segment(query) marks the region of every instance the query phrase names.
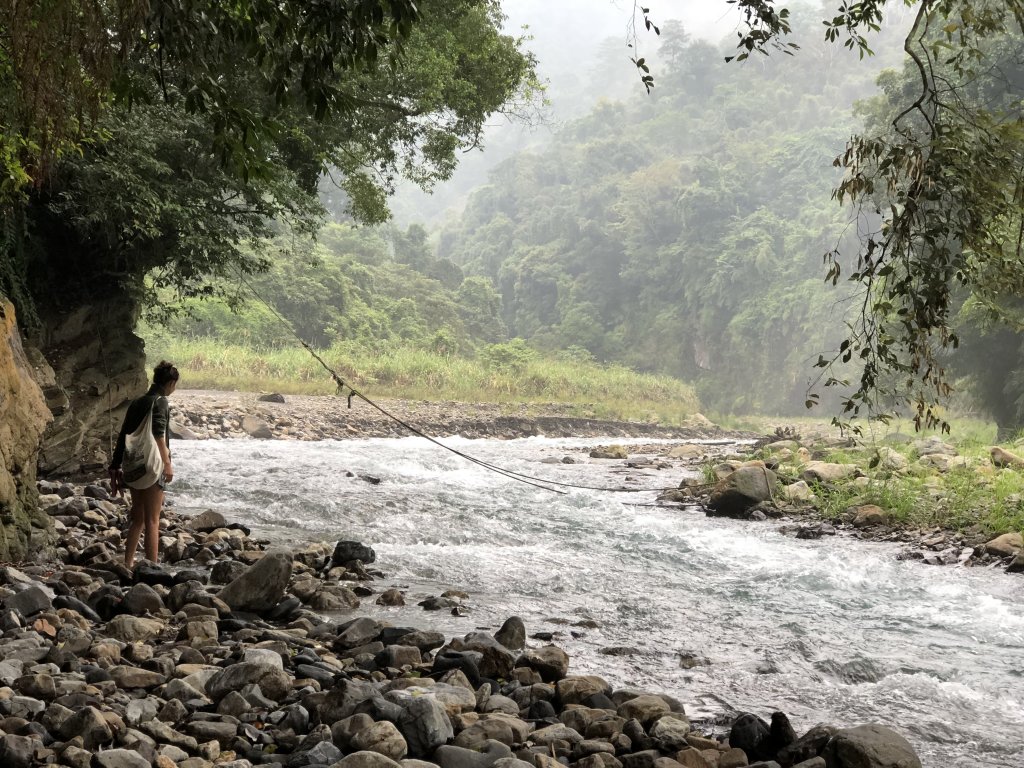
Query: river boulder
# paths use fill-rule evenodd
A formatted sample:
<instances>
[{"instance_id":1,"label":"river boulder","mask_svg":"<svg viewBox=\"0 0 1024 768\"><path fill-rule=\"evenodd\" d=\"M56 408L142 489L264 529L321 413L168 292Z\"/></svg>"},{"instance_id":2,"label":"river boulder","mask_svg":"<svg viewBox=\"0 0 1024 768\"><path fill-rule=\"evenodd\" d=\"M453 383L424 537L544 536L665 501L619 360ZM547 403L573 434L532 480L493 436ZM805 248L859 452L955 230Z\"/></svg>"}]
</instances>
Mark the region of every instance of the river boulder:
<instances>
[{"instance_id":1,"label":"river boulder","mask_svg":"<svg viewBox=\"0 0 1024 768\"><path fill-rule=\"evenodd\" d=\"M243 417L241 424L242 430L247 433L250 437L257 439L270 439L274 437L273 432L269 424L264 420L256 416L251 415L247 415Z\"/></svg>"},{"instance_id":2,"label":"river boulder","mask_svg":"<svg viewBox=\"0 0 1024 768\"><path fill-rule=\"evenodd\" d=\"M729 739L730 746L742 750L750 759L759 759L763 756L767 757L765 748L769 740L770 734L770 728L767 722L753 714L743 712L733 723L730 730Z\"/></svg>"},{"instance_id":3,"label":"river boulder","mask_svg":"<svg viewBox=\"0 0 1024 768\"><path fill-rule=\"evenodd\" d=\"M603 459L624 459L628 458L628 451L623 445L610 445L608 446L599 446L591 450L589 454L590 458Z\"/></svg>"},{"instance_id":4,"label":"river boulder","mask_svg":"<svg viewBox=\"0 0 1024 768\"><path fill-rule=\"evenodd\" d=\"M284 596L292 571L292 560L289 554L282 552L269 552L239 576L221 589L217 596L234 611L244 611L263 612L274 608Z\"/></svg>"},{"instance_id":5,"label":"river boulder","mask_svg":"<svg viewBox=\"0 0 1024 768\"><path fill-rule=\"evenodd\" d=\"M877 465L879 469L890 471L901 471L907 469L909 462L907 458L893 448L886 446L881 446L876 449Z\"/></svg>"},{"instance_id":6,"label":"river boulder","mask_svg":"<svg viewBox=\"0 0 1024 768\"><path fill-rule=\"evenodd\" d=\"M891 520L891 516L887 511L876 505L870 504L852 507L846 511L851 516L854 527L860 528L878 525L887 525Z\"/></svg>"},{"instance_id":7,"label":"river boulder","mask_svg":"<svg viewBox=\"0 0 1024 768\"><path fill-rule=\"evenodd\" d=\"M1024 549L1024 538L1020 533L1014 532L1010 532L997 537L991 540L985 544L985 550L988 554L1000 557L1007 557L1015 555Z\"/></svg>"},{"instance_id":8,"label":"river boulder","mask_svg":"<svg viewBox=\"0 0 1024 768\"><path fill-rule=\"evenodd\" d=\"M1024 468L1024 458L1002 448L997 446L994 446L989 449L990 457L994 466L1001 468L1005 468L1009 467L1016 468Z\"/></svg>"},{"instance_id":9,"label":"river boulder","mask_svg":"<svg viewBox=\"0 0 1024 768\"><path fill-rule=\"evenodd\" d=\"M957 456L958 452L956 448L943 441L937 437L933 436L913 441L912 448L918 457L939 454L949 456Z\"/></svg>"},{"instance_id":10,"label":"river boulder","mask_svg":"<svg viewBox=\"0 0 1024 768\"><path fill-rule=\"evenodd\" d=\"M775 474L763 466L748 465L740 467L719 482L711 492L708 504L708 515L741 518L745 519L752 508L758 504L771 499L773 488L776 482Z\"/></svg>"},{"instance_id":11,"label":"river boulder","mask_svg":"<svg viewBox=\"0 0 1024 768\"><path fill-rule=\"evenodd\" d=\"M802 468L801 477L805 482L812 484L817 483L832 483L850 478L856 475L858 468L856 464L832 463L821 461L810 461Z\"/></svg>"},{"instance_id":12,"label":"river boulder","mask_svg":"<svg viewBox=\"0 0 1024 768\"><path fill-rule=\"evenodd\" d=\"M921 762L906 739L891 729L878 724L867 724L838 731L826 746L823 754L828 768L921 768Z\"/></svg>"},{"instance_id":13,"label":"river boulder","mask_svg":"<svg viewBox=\"0 0 1024 768\"><path fill-rule=\"evenodd\" d=\"M569 658L565 651L553 645L548 645L540 648L528 650L515 662L515 666L531 668L539 674L544 682L557 682L567 675L569 663Z\"/></svg>"},{"instance_id":14,"label":"river boulder","mask_svg":"<svg viewBox=\"0 0 1024 768\"><path fill-rule=\"evenodd\" d=\"M337 542L332 557L332 562L337 565L342 565L358 560L365 564L373 563L376 559L375 551L369 546L356 541L345 540Z\"/></svg>"}]
</instances>

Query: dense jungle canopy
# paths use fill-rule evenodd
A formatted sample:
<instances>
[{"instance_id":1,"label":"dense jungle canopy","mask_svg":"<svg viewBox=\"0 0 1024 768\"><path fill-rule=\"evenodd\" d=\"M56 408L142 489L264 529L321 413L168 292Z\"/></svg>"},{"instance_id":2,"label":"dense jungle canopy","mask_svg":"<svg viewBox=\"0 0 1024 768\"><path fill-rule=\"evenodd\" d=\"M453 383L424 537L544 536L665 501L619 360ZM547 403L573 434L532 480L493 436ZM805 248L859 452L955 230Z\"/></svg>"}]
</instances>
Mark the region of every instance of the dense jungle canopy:
<instances>
[{"instance_id":1,"label":"dense jungle canopy","mask_svg":"<svg viewBox=\"0 0 1024 768\"><path fill-rule=\"evenodd\" d=\"M25 328L46 331L46 302L67 307L115 286L141 305L213 295L236 298L241 275L269 290L312 342L327 343L339 338L427 340L465 351L518 336L540 348L563 349L693 379L707 402L723 410L802 408L819 351L825 384L838 384L831 402L850 413L914 402L921 422L933 422L952 377L969 374L984 404L1006 428L1024 423L1024 350L1018 330L1024 200L1022 103L1024 3L1019 0L883 0L783 9L768 0L736 0L743 20L737 38L723 46L689 38L681 25L659 21L662 55L651 94L600 106L562 131L549 151L516 156L500 167L431 248L425 231L351 230L351 224L386 221L387 197L400 177L428 187L451 175L460 151L479 145L487 116L499 111L520 115L536 104L538 83L526 40L503 33L500 4L491 0L295 2L4 2L0 6L1 202L0 289L16 301ZM861 56L875 46L885 17L909 13L900 53L876 85ZM669 11L638 8L640 48L656 45L641 21ZM336 223L314 244L328 210ZM318 195L329 180L342 192Z\"/></svg>"}]
</instances>

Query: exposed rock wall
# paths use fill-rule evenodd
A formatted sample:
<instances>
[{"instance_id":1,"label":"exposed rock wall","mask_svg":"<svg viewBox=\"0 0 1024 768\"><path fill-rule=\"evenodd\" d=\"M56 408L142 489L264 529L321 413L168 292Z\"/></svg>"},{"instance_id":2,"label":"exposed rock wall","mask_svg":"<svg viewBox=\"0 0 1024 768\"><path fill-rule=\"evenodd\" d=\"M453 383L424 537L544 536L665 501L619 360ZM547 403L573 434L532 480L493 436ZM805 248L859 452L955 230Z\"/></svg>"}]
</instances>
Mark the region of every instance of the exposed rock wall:
<instances>
[{"instance_id":1,"label":"exposed rock wall","mask_svg":"<svg viewBox=\"0 0 1024 768\"><path fill-rule=\"evenodd\" d=\"M21 341L13 305L0 296L0 561L19 560L47 544L52 530L48 517L39 511L36 487L36 463L40 447L40 439L50 420L51 416Z\"/></svg>"},{"instance_id":2,"label":"exposed rock wall","mask_svg":"<svg viewBox=\"0 0 1024 768\"><path fill-rule=\"evenodd\" d=\"M128 403L147 389L144 344L133 332L138 315L138 303L120 292L110 292L93 300L76 302L72 309L63 310L52 306L40 312L44 326L39 343L43 356L52 368L39 361L39 368L47 372L42 387L54 419L44 437L39 470L48 475L67 475L81 472L94 473L106 466Z\"/></svg>"}]
</instances>

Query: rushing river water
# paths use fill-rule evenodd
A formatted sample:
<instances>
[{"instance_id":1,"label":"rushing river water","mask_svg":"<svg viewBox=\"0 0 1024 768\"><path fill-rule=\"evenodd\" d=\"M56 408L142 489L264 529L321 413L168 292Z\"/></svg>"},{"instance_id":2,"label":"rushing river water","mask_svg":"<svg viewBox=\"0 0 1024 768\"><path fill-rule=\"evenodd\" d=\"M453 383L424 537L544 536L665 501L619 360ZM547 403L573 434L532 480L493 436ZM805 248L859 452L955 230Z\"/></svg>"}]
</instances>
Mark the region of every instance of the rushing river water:
<instances>
[{"instance_id":1,"label":"rushing river water","mask_svg":"<svg viewBox=\"0 0 1024 768\"><path fill-rule=\"evenodd\" d=\"M548 630L571 655L571 672L601 674L612 683L668 692L683 700L691 717L715 718L741 709L766 716L778 708L788 713L799 734L817 722L848 726L875 720L892 726L912 740L926 768L1024 768L1024 579L988 569L937 568L895 560L896 548L835 537L809 542L780 534L777 524L708 519L700 510L622 504L651 501L654 495L577 491L560 496L507 480L419 439L330 442L224 441L176 443L174 501L183 512L216 508L274 542L353 539L373 545L387 580L376 585L408 588L407 608L379 608L367 600L360 610L400 624L437 628L451 636L484 626L494 630L511 614L523 616L529 633ZM579 449L595 441L531 439L504 442L449 440L469 453L520 472L585 485L616 485L605 463L596 468ZM415 601L452 587L470 592L468 617L423 611ZM644 487L675 486L679 472L632 472ZM569 454L585 463L548 465L541 459ZM601 653L616 646L633 649L627 656ZM381 479L377 485L360 478L361 473Z\"/></svg>"}]
</instances>

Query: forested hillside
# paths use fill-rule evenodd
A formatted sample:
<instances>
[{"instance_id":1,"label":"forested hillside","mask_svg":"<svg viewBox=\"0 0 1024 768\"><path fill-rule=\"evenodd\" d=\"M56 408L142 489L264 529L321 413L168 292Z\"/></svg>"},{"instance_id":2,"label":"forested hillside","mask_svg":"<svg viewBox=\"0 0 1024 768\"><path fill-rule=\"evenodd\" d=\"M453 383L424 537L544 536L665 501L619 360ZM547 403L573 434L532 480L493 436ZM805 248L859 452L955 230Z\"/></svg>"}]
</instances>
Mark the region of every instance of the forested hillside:
<instances>
[{"instance_id":1,"label":"forested hillside","mask_svg":"<svg viewBox=\"0 0 1024 768\"><path fill-rule=\"evenodd\" d=\"M857 125L853 102L872 93L876 70L854 55L823 43L801 50L797 57L754 58L742 64L724 64L732 42L719 46L688 39L679 25L667 24L663 31L662 67L652 96L623 103L605 103L561 132L547 152L515 156L492 174L490 185L475 192L459 223L440 235L439 255L491 280L502 296L502 317L511 333L547 350L579 345L598 358L697 381L703 402L723 411L790 411L802 408L813 362L844 334L842 293L823 286L822 255L853 234L848 228L849 214L830 198L839 177L832 163ZM817 40L821 13L806 12L793 20L802 41ZM876 66L893 60L880 51Z\"/></svg>"}]
</instances>

